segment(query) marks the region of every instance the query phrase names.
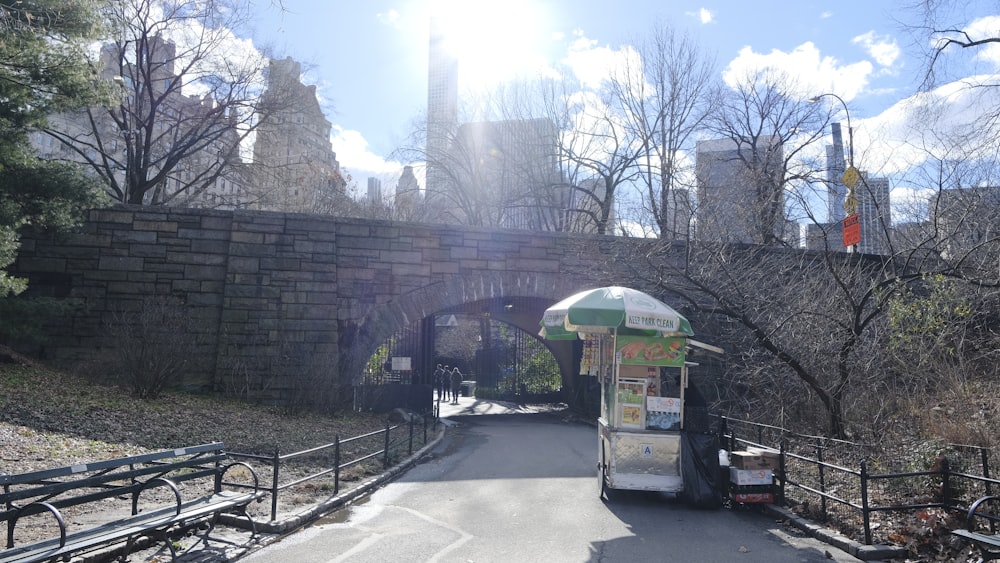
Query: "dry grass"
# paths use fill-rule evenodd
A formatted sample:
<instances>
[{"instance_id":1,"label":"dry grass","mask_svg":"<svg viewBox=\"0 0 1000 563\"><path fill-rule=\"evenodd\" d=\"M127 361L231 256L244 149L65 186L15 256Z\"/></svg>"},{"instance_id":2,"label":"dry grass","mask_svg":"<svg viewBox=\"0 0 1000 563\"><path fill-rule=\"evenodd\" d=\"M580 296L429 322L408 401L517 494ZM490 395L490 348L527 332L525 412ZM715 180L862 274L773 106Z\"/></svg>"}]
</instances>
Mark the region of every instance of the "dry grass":
<instances>
[{"instance_id":1,"label":"dry grass","mask_svg":"<svg viewBox=\"0 0 1000 563\"><path fill-rule=\"evenodd\" d=\"M17 473L219 441L230 451L270 455L277 449L286 454L333 442L338 436L343 439L385 428L386 416L357 413L290 415L279 409L210 397L168 392L159 399L151 402L134 399L120 389L97 385L80 378L51 369L4 349L0 350L0 473ZM281 498L279 511L293 511L331 496L333 488L331 482L311 482L291 490ZM298 464L282 464L281 482L286 482L331 466L331 456L315 456ZM382 469L376 464L341 475L342 480L359 480ZM265 464L255 464L263 483L270 484L270 472ZM345 451L341 460L351 459L352 452Z\"/></svg>"}]
</instances>

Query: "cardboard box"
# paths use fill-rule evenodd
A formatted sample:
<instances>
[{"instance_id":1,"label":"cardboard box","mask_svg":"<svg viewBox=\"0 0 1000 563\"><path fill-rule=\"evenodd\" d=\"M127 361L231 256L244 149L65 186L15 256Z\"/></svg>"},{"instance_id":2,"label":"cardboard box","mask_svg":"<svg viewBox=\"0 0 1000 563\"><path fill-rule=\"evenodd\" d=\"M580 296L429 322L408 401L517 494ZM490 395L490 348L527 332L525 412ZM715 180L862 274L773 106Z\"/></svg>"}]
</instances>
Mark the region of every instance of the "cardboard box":
<instances>
[{"instance_id":1,"label":"cardboard box","mask_svg":"<svg viewBox=\"0 0 1000 563\"><path fill-rule=\"evenodd\" d=\"M774 493L734 493L732 496L733 501L741 503L774 503Z\"/></svg>"},{"instance_id":2,"label":"cardboard box","mask_svg":"<svg viewBox=\"0 0 1000 563\"><path fill-rule=\"evenodd\" d=\"M770 485L751 485L739 486L735 484L730 484L729 493L730 498L735 502L744 503L773 503L775 496L774 487Z\"/></svg>"},{"instance_id":3,"label":"cardboard box","mask_svg":"<svg viewBox=\"0 0 1000 563\"><path fill-rule=\"evenodd\" d=\"M769 469L739 469L735 467L730 467L730 482L737 485L769 485L773 484L773 472Z\"/></svg>"},{"instance_id":4,"label":"cardboard box","mask_svg":"<svg viewBox=\"0 0 1000 563\"><path fill-rule=\"evenodd\" d=\"M752 451L748 450L746 451L733 451L730 455L731 466L740 469L750 470L755 469L769 469L773 471L779 469L780 459L779 453L767 450L758 450Z\"/></svg>"}]
</instances>

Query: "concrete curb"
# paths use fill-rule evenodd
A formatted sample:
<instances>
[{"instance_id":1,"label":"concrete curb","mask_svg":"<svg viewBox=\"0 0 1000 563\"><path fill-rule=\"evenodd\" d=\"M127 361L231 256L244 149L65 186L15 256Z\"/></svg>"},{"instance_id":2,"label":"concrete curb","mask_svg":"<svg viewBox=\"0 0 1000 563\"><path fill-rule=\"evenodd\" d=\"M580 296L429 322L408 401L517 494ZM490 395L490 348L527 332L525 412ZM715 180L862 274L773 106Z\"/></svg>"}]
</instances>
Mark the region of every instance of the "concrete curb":
<instances>
[{"instance_id":1,"label":"concrete curb","mask_svg":"<svg viewBox=\"0 0 1000 563\"><path fill-rule=\"evenodd\" d=\"M778 518L794 526L815 539L831 545L859 559L866 561L874 561L906 558L908 553L907 548L881 545L866 545L842 535L835 531L808 520L782 507L771 504L764 504L765 510L770 516Z\"/></svg>"},{"instance_id":2,"label":"concrete curb","mask_svg":"<svg viewBox=\"0 0 1000 563\"><path fill-rule=\"evenodd\" d=\"M437 432L437 436L403 461L386 470L382 473L347 491L281 520L262 522L256 522L258 532L266 534L286 535L327 514L350 504L359 498L364 496L386 483L394 479L414 465L439 443L444 436L447 425L440 421L441 427ZM235 517L231 517L221 523L245 528L247 524L245 520Z\"/></svg>"}]
</instances>

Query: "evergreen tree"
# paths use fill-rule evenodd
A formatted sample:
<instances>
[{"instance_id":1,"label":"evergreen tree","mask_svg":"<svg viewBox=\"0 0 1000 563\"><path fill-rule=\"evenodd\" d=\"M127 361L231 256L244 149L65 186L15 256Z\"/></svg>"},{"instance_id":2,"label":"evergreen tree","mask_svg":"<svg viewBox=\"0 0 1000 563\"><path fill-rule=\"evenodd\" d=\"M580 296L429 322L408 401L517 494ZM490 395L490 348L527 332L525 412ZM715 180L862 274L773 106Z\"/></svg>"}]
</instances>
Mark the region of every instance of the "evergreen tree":
<instances>
[{"instance_id":1,"label":"evergreen tree","mask_svg":"<svg viewBox=\"0 0 1000 563\"><path fill-rule=\"evenodd\" d=\"M43 163L35 158L29 144L28 131L43 124L47 115L97 102L101 94L84 54L86 42L98 36L101 22L95 0L0 0L0 298L23 291L25 281L13 279L4 270L14 259L18 245L18 230L28 227L37 229L68 227L78 222L84 209L94 202L95 183L70 164Z\"/></svg>"}]
</instances>

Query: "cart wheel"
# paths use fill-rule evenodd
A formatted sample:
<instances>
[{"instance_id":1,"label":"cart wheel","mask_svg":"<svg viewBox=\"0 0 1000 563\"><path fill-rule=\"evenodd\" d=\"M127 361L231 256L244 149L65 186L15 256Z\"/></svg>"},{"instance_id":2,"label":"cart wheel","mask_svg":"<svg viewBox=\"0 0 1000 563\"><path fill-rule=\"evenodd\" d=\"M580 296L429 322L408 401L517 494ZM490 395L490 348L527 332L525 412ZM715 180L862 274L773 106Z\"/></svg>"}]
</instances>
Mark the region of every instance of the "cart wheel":
<instances>
[{"instance_id":1,"label":"cart wheel","mask_svg":"<svg viewBox=\"0 0 1000 563\"><path fill-rule=\"evenodd\" d=\"M608 474L607 476L608 467L605 461L603 450L599 466L598 474L599 484L599 498L605 499L610 501L611 499L613 489L608 484Z\"/></svg>"}]
</instances>

